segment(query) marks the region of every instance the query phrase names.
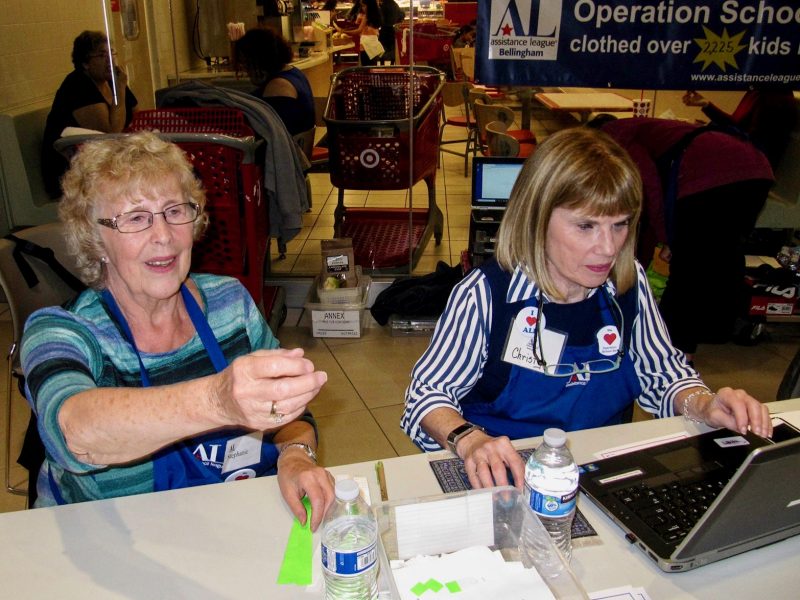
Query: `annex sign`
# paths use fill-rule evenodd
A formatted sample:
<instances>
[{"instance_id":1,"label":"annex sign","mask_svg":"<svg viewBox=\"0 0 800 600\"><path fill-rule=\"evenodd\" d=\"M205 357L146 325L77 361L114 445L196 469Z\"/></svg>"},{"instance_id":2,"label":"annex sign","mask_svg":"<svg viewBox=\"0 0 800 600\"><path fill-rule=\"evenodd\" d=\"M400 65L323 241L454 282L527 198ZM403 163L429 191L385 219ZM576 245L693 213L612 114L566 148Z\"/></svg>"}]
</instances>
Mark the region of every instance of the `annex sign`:
<instances>
[{"instance_id":1,"label":"annex sign","mask_svg":"<svg viewBox=\"0 0 800 600\"><path fill-rule=\"evenodd\" d=\"M508 84L677 89L739 89L761 85L796 87L800 79L800 2L793 0L728 0L701 2L674 0L482 0L478 5L478 37L476 47L476 80L491 84Z\"/></svg>"}]
</instances>

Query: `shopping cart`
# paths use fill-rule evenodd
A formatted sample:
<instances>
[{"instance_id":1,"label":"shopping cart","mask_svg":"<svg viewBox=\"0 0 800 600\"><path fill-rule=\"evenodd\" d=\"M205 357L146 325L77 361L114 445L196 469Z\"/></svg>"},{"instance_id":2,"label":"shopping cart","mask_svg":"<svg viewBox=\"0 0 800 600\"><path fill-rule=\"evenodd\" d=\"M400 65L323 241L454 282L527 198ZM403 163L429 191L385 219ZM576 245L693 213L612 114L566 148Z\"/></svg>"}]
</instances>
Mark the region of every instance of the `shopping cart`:
<instances>
[{"instance_id":1,"label":"shopping cart","mask_svg":"<svg viewBox=\"0 0 800 600\"><path fill-rule=\"evenodd\" d=\"M415 22L413 30L413 64L427 63L429 65L441 65L446 68L450 65L451 60L450 55L453 38L457 28L440 26L435 22ZM407 22L397 26L395 31L396 43L396 60L398 64L407 65L411 62L411 30Z\"/></svg>"},{"instance_id":2,"label":"shopping cart","mask_svg":"<svg viewBox=\"0 0 800 600\"><path fill-rule=\"evenodd\" d=\"M440 244L443 230L443 215L436 203L435 188L438 148L438 125L442 108L440 93L445 74L431 67L396 67L356 67L343 70L334 76L324 116L328 130L330 176L332 184L338 188L338 203L335 212L334 234L338 237L352 237L356 263L373 272L406 272L415 266L431 234ZM397 190L409 188L423 179L428 187L428 209L402 208L389 209L344 208L344 190Z\"/></svg>"},{"instance_id":3,"label":"shopping cart","mask_svg":"<svg viewBox=\"0 0 800 600\"><path fill-rule=\"evenodd\" d=\"M138 111L124 134L104 134L110 137L141 131L154 131L161 137L177 144L186 153L203 185L207 200L205 210L209 215L210 224L203 238L195 243L193 250L192 271L234 276L246 287L273 330L277 330L285 315L285 292L280 288L264 285L269 239L269 218L262 188L262 169L256 159L256 152L263 142L258 140L238 109L225 107L173 108ZM98 138L94 135L78 135L58 139L54 147L68 157L83 143Z\"/></svg>"},{"instance_id":4,"label":"shopping cart","mask_svg":"<svg viewBox=\"0 0 800 600\"><path fill-rule=\"evenodd\" d=\"M261 169L255 159L256 150L260 144L239 110L225 107L175 108L137 111L127 131L153 130L180 146L186 153L202 181L207 196L206 211L211 219L207 234L194 246L192 268L196 271L227 275L238 278L251 294L258 305L262 306L264 290L264 268L269 241L268 213L262 194Z\"/></svg>"}]
</instances>

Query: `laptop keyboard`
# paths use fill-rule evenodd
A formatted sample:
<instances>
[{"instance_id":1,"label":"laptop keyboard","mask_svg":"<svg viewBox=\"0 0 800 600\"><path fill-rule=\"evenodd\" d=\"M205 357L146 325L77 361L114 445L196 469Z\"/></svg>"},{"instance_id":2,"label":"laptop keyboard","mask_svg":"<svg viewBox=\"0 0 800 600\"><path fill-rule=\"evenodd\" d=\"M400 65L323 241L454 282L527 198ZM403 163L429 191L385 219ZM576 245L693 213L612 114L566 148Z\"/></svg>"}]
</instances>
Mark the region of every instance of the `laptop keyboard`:
<instances>
[{"instance_id":1,"label":"laptop keyboard","mask_svg":"<svg viewBox=\"0 0 800 600\"><path fill-rule=\"evenodd\" d=\"M702 516L729 480L725 473L709 474L708 478L701 481L687 482L676 481L653 487L643 483L618 490L614 493L619 501L648 525L669 545L676 545L683 539Z\"/></svg>"}]
</instances>

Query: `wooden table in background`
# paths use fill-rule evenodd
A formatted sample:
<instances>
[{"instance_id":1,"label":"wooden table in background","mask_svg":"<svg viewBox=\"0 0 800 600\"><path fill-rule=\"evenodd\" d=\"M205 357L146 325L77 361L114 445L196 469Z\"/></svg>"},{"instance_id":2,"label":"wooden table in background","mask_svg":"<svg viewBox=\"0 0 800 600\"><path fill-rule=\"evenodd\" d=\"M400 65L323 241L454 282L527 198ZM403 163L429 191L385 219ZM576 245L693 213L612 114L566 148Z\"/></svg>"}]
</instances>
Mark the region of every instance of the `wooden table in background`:
<instances>
[{"instance_id":1,"label":"wooden table in background","mask_svg":"<svg viewBox=\"0 0 800 600\"><path fill-rule=\"evenodd\" d=\"M613 92L556 92L554 93L537 93L534 98L549 109L559 112L579 113L581 123L585 123L593 112L633 112L633 101Z\"/></svg>"}]
</instances>

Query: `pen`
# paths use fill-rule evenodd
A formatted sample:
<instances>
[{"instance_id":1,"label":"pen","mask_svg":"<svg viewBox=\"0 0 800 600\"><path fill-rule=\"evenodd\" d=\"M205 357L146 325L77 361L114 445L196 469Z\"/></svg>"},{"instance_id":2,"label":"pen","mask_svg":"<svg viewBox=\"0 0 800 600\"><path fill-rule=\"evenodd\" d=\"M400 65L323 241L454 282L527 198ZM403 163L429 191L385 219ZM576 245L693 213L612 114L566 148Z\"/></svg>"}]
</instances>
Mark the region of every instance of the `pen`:
<instances>
[{"instance_id":1,"label":"pen","mask_svg":"<svg viewBox=\"0 0 800 600\"><path fill-rule=\"evenodd\" d=\"M380 491L381 501L388 501L388 496L384 469L382 461L378 461L375 465L375 468L379 485Z\"/></svg>"}]
</instances>

